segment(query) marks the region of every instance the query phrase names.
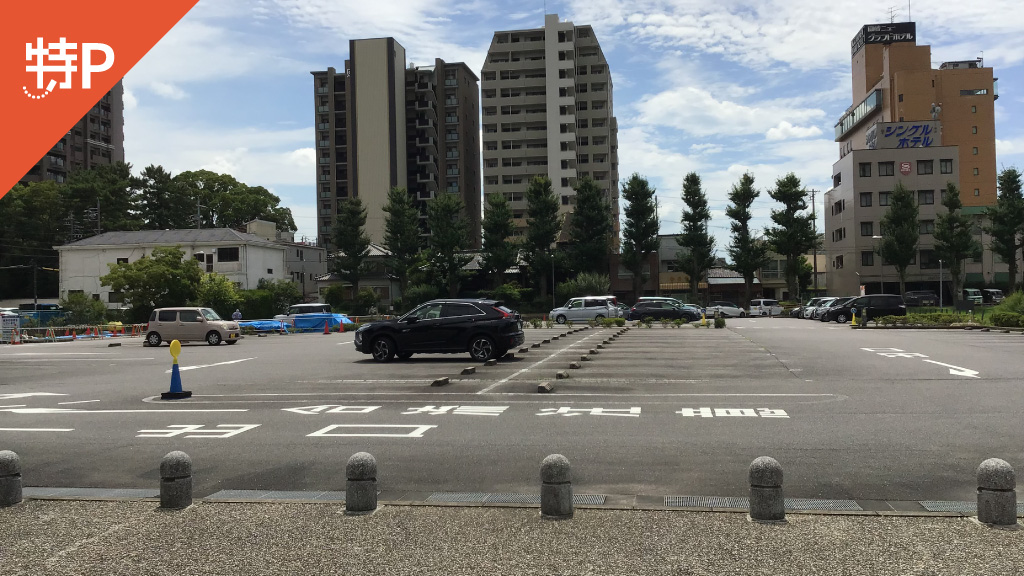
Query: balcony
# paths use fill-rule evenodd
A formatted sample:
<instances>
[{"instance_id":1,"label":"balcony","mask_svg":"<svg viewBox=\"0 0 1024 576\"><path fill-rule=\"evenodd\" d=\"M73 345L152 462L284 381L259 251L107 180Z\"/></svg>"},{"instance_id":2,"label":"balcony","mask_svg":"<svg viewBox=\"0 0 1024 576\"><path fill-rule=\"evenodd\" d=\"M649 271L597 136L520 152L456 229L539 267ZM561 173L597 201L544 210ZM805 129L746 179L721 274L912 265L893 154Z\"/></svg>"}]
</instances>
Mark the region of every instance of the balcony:
<instances>
[{"instance_id":1,"label":"balcony","mask_svg":"<svg viewBox=\"0 0 1024 576\"><path fill-rule=\"evenodd\" d=\"M437 184L437 178L435 174L428 172L417 172L417 183L429 184L431 183L435 185Z\"/></svg>"},{"instance_id":2,"label":"balcony","mask_svg":"<svg viewBox=\"0 0 1024 576\"><path fill-rule=\"evenodd\" d=\"M434 88L434 84L431 82L417 82L415 89L418 92L433 92Z\"/></svg>"},{"instance_id":3,"label":"balcony","mask_svg":"<svg viewBox=\"0 0 1024 576\"><path fill-rule=\"evenodd\" d=\"M433 129L435 125L431 119L425 118L416 119L415 127L418 129L429 129L427 128Z\"/></svg>"}]
</instances>

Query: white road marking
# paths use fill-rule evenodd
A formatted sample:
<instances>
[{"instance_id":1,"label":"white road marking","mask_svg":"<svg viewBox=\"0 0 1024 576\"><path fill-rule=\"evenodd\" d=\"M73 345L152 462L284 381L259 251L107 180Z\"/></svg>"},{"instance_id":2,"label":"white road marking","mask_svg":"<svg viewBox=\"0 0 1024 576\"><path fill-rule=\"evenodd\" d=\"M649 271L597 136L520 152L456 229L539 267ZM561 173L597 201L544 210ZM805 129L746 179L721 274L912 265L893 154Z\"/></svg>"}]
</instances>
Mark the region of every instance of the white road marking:
<instances>
[{"instance_id":1,"label":"white road marking","mask_svg":"<svg viewBox=\"0 0 1024 576\"><path fill-rule=\"evenodd\" d=\"M65 355L69 356L88 355L112 355L116 353L112 352L59 352L43 353L19 353L7 354L13 356L58 356Z\"/></svg>"},{"instance_id":2,"label":"white road marking","mask_svg":"<svg viewBox=\"0 0 1024 576\"><path fill-rule=\"evenodd\" d=\"M18 408L28 406L26 405L3 405L5 406L0 406L0 409L5 408Z\"/></svg>"},{"instance_id":3,"label":"white road marking","mask_svg":"<svg viewBox=\"0 0 1024 576\"><path fill-rule=\"evenodd\" d=\"M0 394L0 400L7 400L30 397L33 396L65 396L68 394L58 393L34 392L36 393L14 393Z\"/></svg>"},{"instance_id":4,"label":"white road marking","mask_svg":"<svg viewBox=\"0 0 1024 576\"><path fill-rule=\"evenodd\" d=\"M923 361L949 368L949 373L952 375L956 375L974 378L979 378L979 372L973 370L926 359Z\"/></svg>"},{"instance_id":5,"label":"white road marking","mask_svg":"<svg viewBox=\"0 0 1024 576\"><path fill-rule=\"evenodd\" d=\"M207 403L291 403L304 400L304 398L287 399L235 400L229 398L236 396L257 396L312 397L343 396L389 396L400 397L423 396L433 397L442 396L470 396L479 394L472 392L329 392L321 393L311 392L306 393L255 394L247 395L195 395L189 400L188 404ZM830 397L835 398L842 398L842 396L828 393L659 393L637 394L587 393L559 393L558 397L568 396L593 397L662 398L697 397L705 398L712 397L776 397L795 398L799 397L818 398ZM536 393L506 392L493 395L535 397L538 402L547 402L554 399L548 395L544 400L538 398ZM405 400L391 400L379 399L374 402L405 402ZM155 401L159 396L143 398L144 402ZM226 398L218 400L197 400L197 398ZM464 401L477 401L484 402L485 400L468 400Z\"/></svg>"},{"instance_id":6,"label":"white road marking","mask_svg":"<svg viewBox=\"0 0 1024 576\"><path fill-rule=\"evenodd\" d=\"M433 428L437 428L437 425L398 425L376 424L346 424L344 425L332 425L307 435L307 437L381 437L414 438L421 438L424 432ZM332 430L341 428L365 428L376 429L380 428L391 429L412 429L408 433L402 434L368 433L364 434L354 433L332 433Z\"/></svg>"},{"instance_id":7,"label":"white road marking","mask_svg":"<svg viewBox=\"0 0 1024 576\"><path fill-rule=\"evenodd\" d=\"M256 358L254 357L251 358L244 358L235 360L216 363L204 365L186 366L179 366L179 371L185 371L203 368L213 367L225 365L229 365L251 360ZM169 374L173 371L169 369L164 372Z\"/></svg>"},{"instance_id":8,"label":"white road marking","mask_svg":"<svg viewBox=\"0 0 1024 576\"><path fill-rule=\"evenodd\" d=\"M83 400L81 401L63 402L59 402L58 405L66 405L73 404L86 403L99 402L102 400Z\"/></svg>"},{"instance_id":9,"label":"white road marking","mask_svg":"<svg viewBox=\"0 0 1024 576\"><path fill-rule=\"evenodd\" d=\"M503 384L549 360L573 348L578 346L587 340L603 333L603 331L585 337L576 342L556 351L547 357L525 368L521 369L507 377L477 392L477 394L483 394L488 393L493 389Z\"/></svg>"},{"instance_id":10,"label":"white road marking","mask_svg":"<svg viewBox=\"0 0 1024 576\"><path fill-rule=\"evenodd\" d=\"M124 410L85 410L54 408L17 408L13 409L6 409L0 410L0 412L10 412L20 414L102 414L123 413L155 413L200 412L204 413L209 412L247 412L249 409L140 409L132 410L128 409Z\"/></svg>"},{"instance_id":11,"label":"white road marking","mask_svg":"<svg viewBox=\"0 0 1024 576\"><path fill-rule=\"evenodd\" d=\"M19 432L69 432L75 429L51 428L0 428L0 431Z\"/></svg>"}]
</instances>

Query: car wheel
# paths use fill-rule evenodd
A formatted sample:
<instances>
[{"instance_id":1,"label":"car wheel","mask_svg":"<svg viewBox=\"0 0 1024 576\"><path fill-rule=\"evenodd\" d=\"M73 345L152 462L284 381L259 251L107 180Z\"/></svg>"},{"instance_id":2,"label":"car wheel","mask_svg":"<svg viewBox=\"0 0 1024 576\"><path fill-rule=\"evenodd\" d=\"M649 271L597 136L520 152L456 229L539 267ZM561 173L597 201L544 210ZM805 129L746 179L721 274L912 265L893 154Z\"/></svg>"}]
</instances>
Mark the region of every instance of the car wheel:
<instances>
[{"instance_id":1,"label":"car wheel","mask_svg":"<svg viewBox=\"0 0 1024 576\"><path fill-rule=\"evenodd\" d=\"M413 356L413 352L401 352L396 354L396 355L399 359L404 360L408 359Z\"/></svg>"},{"instance_id":2,"label":"car wheel","mask_svg":"<svg viewBox=\"0 0 1024 576\"><path fill-rule=\"evenodd\" d=\"M394 357L396 352L394 343L389 337L379 337L373 341L371 348L371 354L374 359L379 362L390 362Z\"/></svg>"},{"instance_id":3,"label":"car wheel","mask_svg":"<svg viewBox=\"0 0 1024 576\"><path fill-rule=\"evenodd\" d=\"M557 324L565 324L567 318L563 315L558 315L555 320Z\"/></svg>"},{"instance_id":4,"label":"car wheel","mask_svg":"<svg viewBox=\"0 0 1024 576\"><path fill-rule=\"evenodd\" d=\"M605 319L605 316L600 314L599 314L595 316L595 320L598 321Z\"/></svg>"},{"instance_id":5,"label":"car wheel","mask_svg":"<svg viewBox=\"0 0 1024 576\"><path fill-rule=\"evenodd\" d=\"M494 357L496 352L495 346L491 339L485 336L477 336L471 341L469 351L472 358L478 361L486 361Z\"/></svg>"},{"instance_id":6,"label":"car wheel","mask_svg":"<svg viewBox=\"0 0 1024 576\"><path fill-rule=\"evenodd\" d=\"M845 313L839 313L836 317L836 322L839 323L845 323L849 320L848 319Z\"/></svg>"},{"instance_id":7,"label":"car wheel","mask_svg":"<svg viewBox=\"0 0 1024 576\"><path fill-rule=\"evenodd\" d=\"M744 318L746 317L746 313L741 311L739 315L740 318Z\"/></svg>"},{"instance_id":8,"label":"car wheel","mask_svg":"<svg viewBox=\"0 0 1024 576\"><path fill-rule=\"evenodd\" d=\"M161 336L156 332L152 332L147 335L146 340L147 344L153 347L157 347L161 344L162 340Z\"/></svg>"},{"instance_id":9,"label":"car wheel","mask_svg":"<svg viewBox=\"0 0 1024 576\"><path fill-rule=\"evenodd\" d=\"M220 344L222 340L220 334L216 331L210 331L206 336L206 342L212 346L216 346Z\"/></svg>"}]
</instances>

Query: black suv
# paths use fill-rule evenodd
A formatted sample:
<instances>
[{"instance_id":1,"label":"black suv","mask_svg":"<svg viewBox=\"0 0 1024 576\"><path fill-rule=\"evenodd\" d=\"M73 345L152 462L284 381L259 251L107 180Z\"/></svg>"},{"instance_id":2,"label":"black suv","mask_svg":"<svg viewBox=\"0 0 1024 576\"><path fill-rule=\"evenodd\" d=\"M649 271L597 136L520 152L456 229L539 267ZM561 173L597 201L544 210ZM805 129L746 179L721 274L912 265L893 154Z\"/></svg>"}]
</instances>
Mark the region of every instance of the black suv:
<instances>
[{"instance_id":1,"label":"black suv","mask_svg":"<svg viewBox=\"0 0 1024 576\"><path fill-rule=\"evenodd\" d=\"M635 304L627 314L627 320L641 320L647 317L657 320L676 319L682 319L688 322L693 322L700 318L697 312L693 309L681 307L669 301L653 300L655 301L640 301Z\"/></svg>"},{"instance_id":2,"label":"black suv","mask_svg":"<svg viewBox=\"0 0 1024 576\"><path fill-rule=\"evenodd\" d=\"M450 353L469 352L473 359L483 361L503 355L510 349L525 342L521 319L518 313L503 306L500 301L477 299L436 299L422 304L398 319L376 322L362 326L356 331L354 343L357 351L371 355L378 362L388 362L394 358L407 359L415 353Z\"/></svg>"},{"instance_id":3,"label":"black suv","mask_svg":"<svg viewBox=\"0 0 1024 576\"><path fill-rule=\"evenodd\" d=\"M938 306L939 300L938 295L932 291L908 291L903 296L904 301L907 306Z\"/></svg>"},{"instance_id":4,"label":"black suv","mask_svg":"<svg viewBox=\"0 0 1024 576\"><path fill-rule=\"evenodd\" d=\"M842 305L828 309L829 316L838 322L843 323L849 320L855 311L858 322L888 316L906 316L907 310L903 299L900 295L884 294L855 297Z\"/></svg>"}]
</instances>

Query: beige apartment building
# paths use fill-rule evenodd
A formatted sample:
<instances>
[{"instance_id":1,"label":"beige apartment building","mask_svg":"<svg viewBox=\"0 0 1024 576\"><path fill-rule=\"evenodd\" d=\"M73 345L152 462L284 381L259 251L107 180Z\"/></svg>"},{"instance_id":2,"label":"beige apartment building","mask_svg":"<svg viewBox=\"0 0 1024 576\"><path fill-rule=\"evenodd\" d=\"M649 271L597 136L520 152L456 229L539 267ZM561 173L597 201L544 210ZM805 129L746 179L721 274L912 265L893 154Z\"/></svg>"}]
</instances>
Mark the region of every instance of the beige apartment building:
<instances>
[{"instance_id":1,"label":"beige apartment building","mask_svg":"<svg viewBox=\"0 0 1024 576\"><path fill-rule=\"evenodd\" d=\"M481 92L484 194L504 194L510 202L516 227L515 237L523 236L527 227L526 191L531 179L538 175L549 175L556 195L560 198L562 214L571 212L575 201L574 184L587 175L604 190L613 212L616 246L618 241L618 181L617 126L612 107L612 79L608 65L592 27L559 20L556 14L545 15L544 28L495 32L481 74Z\"/></svg>"},{"instance_id":2,"label":"beige apartment building","mask_svg":"<svg viewBox=\"0 0 1024 576\"><path fill-rule=\"evenodd\" d=\"M438 58L431 66L406 65L406 50L393 38L351 40L343 73L332 68L312 72L314 93L318 230L319 244L330 247L331 233L342 199L359 197L367 211L366 232L374 243L383 243L388 190L396 186L405 187L420 208L423 236L429 235L426 219L426 204L441 192L456 193L464 200L474 249L480 246L479 109L478 77L463 63L446 63Z\"/></svg>"},{"instance_id":3,"label":"beige apartment building","mask_svg":"<svg viewBox=\"0 0 1024 576\"><path fill-rule=\"evenodd\" d=\"M959 187L965 213L977 218L976 233L986 252L979 258L965 263L967 284L981 285L1002 281L1007 269L990 254L982 228L984 208L995 204L997 195L995 149L994 99L998 98L993 69L984 67L982 59L942 63L936 70L931 67L931 46L916 44L916 24L908 22L865 25L851 41L853 104L835 124L835 140L840 146L840 159L833 166L833 187L825 193L825 250L828 257L828 291L835 295L853 295L864 285L866 293L899 292L897 273L875 253L881 232L879 226L896 181L915 192L920 212L921 232L917 257L907 271L907 290L940 289L940 264L934 254L933 232L937 214L942 211L941 194L950 180ZM950 297L948 269L943 286Z\"/></svg>"}]
</instances>

